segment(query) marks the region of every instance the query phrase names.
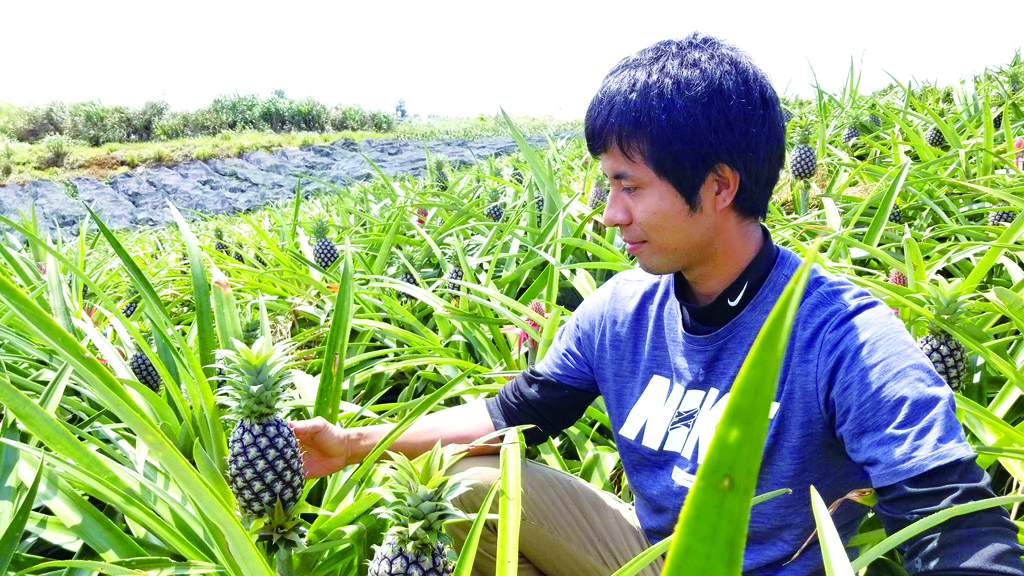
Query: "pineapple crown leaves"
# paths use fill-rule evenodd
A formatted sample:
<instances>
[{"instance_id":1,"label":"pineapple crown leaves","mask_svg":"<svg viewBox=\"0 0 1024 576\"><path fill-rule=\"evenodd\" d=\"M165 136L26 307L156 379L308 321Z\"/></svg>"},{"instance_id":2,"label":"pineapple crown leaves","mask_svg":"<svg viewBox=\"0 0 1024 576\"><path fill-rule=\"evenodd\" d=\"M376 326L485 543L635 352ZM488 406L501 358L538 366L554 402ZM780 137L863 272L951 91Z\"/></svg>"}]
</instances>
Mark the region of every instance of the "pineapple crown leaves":
<instances>
[{"instance_id":1,"label":"pineapple crown leaves","mask_svg":"<svg viewBox=\"0 0 1024 576\"><path fill-rule=\"evenodd\" d=\"M961 279L956 279L949 281L937 275L932 283L918 283L923 291L911 296L929 308L937 319L951 326L956 326L965 309L966 305L972 300L973 296L961 290ZM945 331L932 324L932 330L941 332Z\"/></svg>"},{"instance_id":2,"label":"pineapple crown leaves","mask_svg":"<svg viewBox=\"0 0 1024 576\"><path fill-rule=\"evenodd\" d=\"M810 145L815 126L812 118L807 115L802 116L791 121L793 140L794 145Z\"/></svg>"},{"instance_id":3,"label":"pineapple crown leaves","mask_svg":"<svg viewBox=\"0 0 1024 576\"><path fill-rule=\"evenodd\" d=\"M392 482L369 490L381 495L386 504L375 509L373 513L392 524L387 533L409 543L410 549L421 552L440 542L450 543L450 539L443 534L443 525L449 521L467 517L450 502L469 488L468 484L459 478L446 475L447 469L461 458L463 454L455 454L452 446L442 448L438 442L433 449L414 460L410 460L400 453L388 452L392 460L384 465L389 471Z\"/></svg>"},{"instance_id":4,"label":"pineapple crown leaves","mask_svg":"<svg viewBox=\"0 0 1024 576\"><path fill-rule=\"evenodd\" d=\"M321 219L314 222L311 229L312 235L317 239L325 239L330 232L330 228L326 220Z\"/></svg>"},{"instance_id":5,"label":"pineapple crown leaves","mask_svg":"<svg viewBox=\"0 0 1024 576\"><path fill-rule=\"evenodd\" d=\"M224 372L223 380L227 383L226 392L235 405L235 413L239 418L251 420L262 420L274 417L278 413L280 401L292 382L291 374L287 370L294 362L290 354L294 344L286 341L272 346L268 339L259 336L251 347L233 338L235 350L218 350L222 358L218 365Z\"/></svg>"}]
</instances>

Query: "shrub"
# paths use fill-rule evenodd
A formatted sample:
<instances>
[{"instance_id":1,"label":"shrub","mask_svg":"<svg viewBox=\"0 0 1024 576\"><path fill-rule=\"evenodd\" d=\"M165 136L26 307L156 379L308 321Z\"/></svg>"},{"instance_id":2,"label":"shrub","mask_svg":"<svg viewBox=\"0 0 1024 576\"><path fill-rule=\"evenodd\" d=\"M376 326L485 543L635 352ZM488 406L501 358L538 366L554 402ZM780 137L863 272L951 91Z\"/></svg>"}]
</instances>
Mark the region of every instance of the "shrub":
<instances>
[{"instance_id":1,"label":"shrub","mask_svg":"<svg viewBox=\"0 0 1024 576\"><path fill-rule=\"evenodd\" d=\"M154 138L154 128L169 110L169 105L164 101L151 101L145 103L141 109L125 109L125 122L127 130L127 136L130 141L148 141Z\"/></svg>"},{"instance_id":2,"label":"shrub","mask_svg":"<svg viewBox=\"0 0 1024 576\"><path fill-rule=\"evenodd\" d=\"M47 153L43 160L43 168L56 167L60 167L64 165L73 144L73 140L65 135L59 134L52 134L43 139L43 145Z\"/></svg>"},{"instance_id":3,"label":"shrub","mask_svg":"<svg viewBox=\"0 0 1024 576\"><path fill-rule=\"evenodd\" d=\"M263 106L260 98L256 95L237 95L231 96L218 96L208 108L217 121L218 127L222 130L266 129L266 124L261 120L261 115Z\"/></svg>"},{"instance_id":4,"label":"shrub","mask_svg":"<svg viewBox=\"0 0 1024 576\"><path fill-rule=\"evenodd\" d=\"M289 129L288 124L288 109L289 103L283 90L278 89L274 91L271 97L263 101L260 114L261 121L269 127L273 132L283 132Z\"/></svg>"},{"instance_id":5,"label":"shrub","mask_svg":"<svg viewBox=\"0 0 1024 576\"><path fill-rule=\"evenodd\" d=\"M370 124L367 113L358 105L347 106L343 105L338 105L331 110L330 117L330 124L333 129L337 131L351 130L354 131Z\"/></svg>"},{"instance_id":6,"label":"shrub","mask_svg":"<svg viewBox=\"0 0 1024 576\"><path fill-rule=\"evenodd\" d=\"M3 137L3 149L0 153L0 177L6 179L13 173L13 149L9 140L5 137Z\"/></svg>"},{"instance_id":7,"label":"shrub","mask_svg":"<svg viewBox=\"0 0 1024 576\"><path fill-rule=\"evenodd\" d=\"M370 121L370 128L376 132L390 132L394 127L395 117L383 111L375 111L370 113L369 117Z\"/></svg>"},{"instance_id":8,"label":"shrub","mask_svg":"<svg viewBox=\"0 0 1024 576\"><path fill-rule=\"evenodd\" d=\"M69 127L69 114L68 107L61 102L52 102L41 108L35 107L25 110L14 129L14 134L17 139L24 142L35 142L50 134L66 134Z\"/></svg>"},{"instance_id":9,"label":"shrub","mask_svg":"<svg viewBox=\"0 0 1024 576\"><path fill-rule=\"evenodd\" d=\"M312 98L307 98L300 100L290 100L288 108L288 122L293 130L301 131L322 132L327 129L328 121L328 110L324 105Z\"/></svg>"},{"instance_id":10,"label":"shrub","mask_svg":"<svg viewBox=\"0 0 1024 576\"><path fill-rule=\"evenodd\" d=\"M71 122L70 132L73 137L94 146L110 142L117 142L124 141L128 135L127 119L123 109L118 106L106 106L98 101L91 101L72 105L70 114Z\"/></svg>"}]
</instances>

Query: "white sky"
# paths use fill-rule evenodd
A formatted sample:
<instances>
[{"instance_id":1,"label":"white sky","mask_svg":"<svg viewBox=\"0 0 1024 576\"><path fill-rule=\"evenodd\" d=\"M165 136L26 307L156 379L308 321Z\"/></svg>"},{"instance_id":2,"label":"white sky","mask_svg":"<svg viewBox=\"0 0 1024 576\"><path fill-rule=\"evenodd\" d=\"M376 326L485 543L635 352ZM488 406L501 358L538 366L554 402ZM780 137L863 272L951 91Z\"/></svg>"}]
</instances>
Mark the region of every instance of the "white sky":
<instances>
[{"instance_id":1,"label":"white sky","mask_svg":"<svg viewBox=\"0 0 1024 576\"><path fill-rule=\"evenodd\" d=\"M392 110L400 97L411 114L494 115L502 105L511 115L547 115L580 119L603 76L620 58L664 38L682 37L697 29L724 38L752 55L782 93L810 96L812 65L824 90L839 92L853 59L862 76L862 93L889 84L887 72L904 82L912 78L950 83L1007 63L1024 42L1020 24L1021 0L998 0L965 4L867 0L778 2L666 1L575 2L520 0L514 2L365 0L245 2L178 0L167 2L0 0L0 100L20 105L96 100L135 107L148 100L165 99L174 110L202 108L219 94L254 93L264 96L281 87L289 97L313 96L325 104L356 103L366 108Z\"/></svg>"}]
</instances>

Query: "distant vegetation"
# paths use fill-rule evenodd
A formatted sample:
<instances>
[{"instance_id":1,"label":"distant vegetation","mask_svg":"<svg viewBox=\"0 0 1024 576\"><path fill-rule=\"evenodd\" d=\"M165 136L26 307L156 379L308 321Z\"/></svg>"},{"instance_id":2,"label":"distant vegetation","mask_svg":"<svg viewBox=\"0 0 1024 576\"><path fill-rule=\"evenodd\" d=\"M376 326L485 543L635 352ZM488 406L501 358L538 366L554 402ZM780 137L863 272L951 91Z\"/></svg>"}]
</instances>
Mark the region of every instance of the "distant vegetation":
<instances>
[{"instance_id":1,"label":"distant vegetation","mask_svg":"<svg viewBox=\"0 0 1024 576\"><path fill-rule=\"evenodd\" d=\"M149 102L139 108L103 104L97 101L69 104L55 101L41 107L20 107L0 102L0 185L21 183L40 178L60 180L75 176L103 178L131 169L234 156L257 149L269 150L327 143L343 138L360 139L385 135L397 138L423 140L446 138L473 139L504 134L504 126L493 117L457 118L421 118L407 115L402 100L393 112L365 110L358 105L338 105L331 108L311 98L290 99L279 89L270 96L240 95L218 97L209 106L193 111L171 111L165 101ZM580 122L568 123L548 119L517 118L525 133L580 129Z\"/></svg>"}]
</instances>

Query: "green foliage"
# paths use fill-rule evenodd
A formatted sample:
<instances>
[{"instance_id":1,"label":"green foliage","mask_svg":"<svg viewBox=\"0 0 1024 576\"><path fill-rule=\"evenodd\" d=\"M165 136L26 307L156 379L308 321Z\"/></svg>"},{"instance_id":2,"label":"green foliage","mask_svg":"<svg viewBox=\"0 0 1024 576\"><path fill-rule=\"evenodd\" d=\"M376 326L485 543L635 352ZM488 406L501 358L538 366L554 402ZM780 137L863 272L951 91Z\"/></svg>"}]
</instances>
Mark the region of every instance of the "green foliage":
<instances>
[{"instance_id":1,"label":"green foliage","mask_svg":"<svg viewBox=\"0 0 1024 576\"><path fill-rule=\"evenodd\" d=\"M63 166L70 152L73 142L69 137L59 134L52 134L43 139L43 145L46 151L47 155L44 159L44 167L56 167Z\"/></svg>"}]
</instances>

